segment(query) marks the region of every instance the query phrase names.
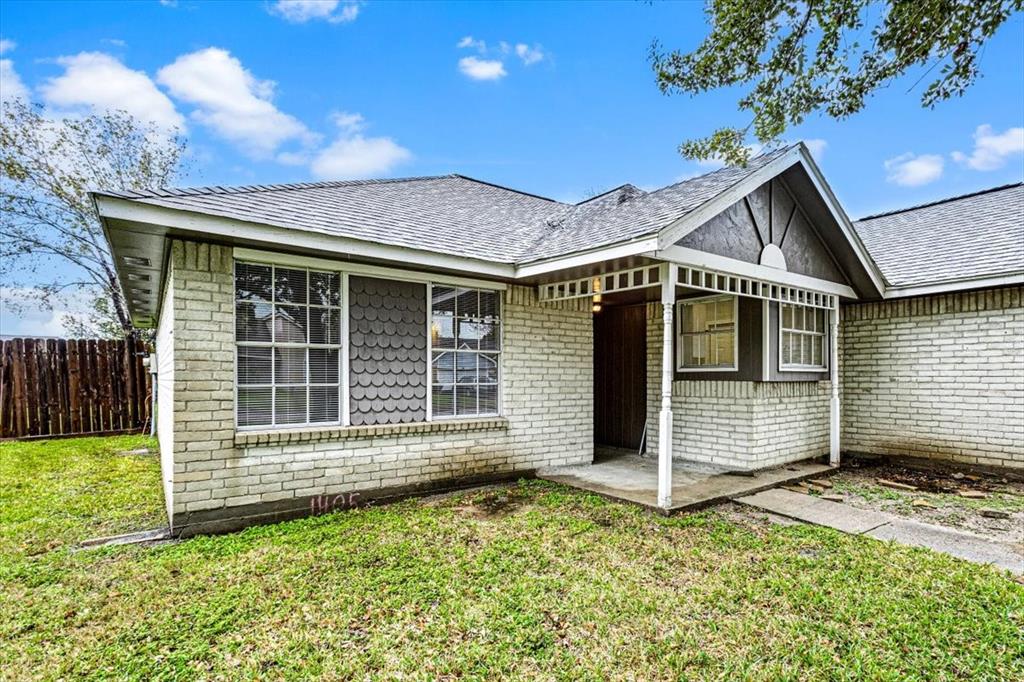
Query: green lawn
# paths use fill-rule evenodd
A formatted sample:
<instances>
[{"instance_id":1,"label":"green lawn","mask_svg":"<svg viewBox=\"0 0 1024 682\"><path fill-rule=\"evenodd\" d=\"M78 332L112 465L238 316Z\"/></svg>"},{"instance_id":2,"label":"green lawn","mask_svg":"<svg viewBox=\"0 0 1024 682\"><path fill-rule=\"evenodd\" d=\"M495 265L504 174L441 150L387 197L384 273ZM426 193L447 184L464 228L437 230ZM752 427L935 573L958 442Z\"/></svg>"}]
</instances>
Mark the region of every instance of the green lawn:
<instances>
[{"instance_id":1,"label":"green lawn","mask_svg":"<svg viewBox=\"0 0 1024 682\"><path fill-rule=\"evenodd\" d=\"M346 512L152 548L124 547L73 553L69 544L85 537L159 525L161 514L156 460L115 454L147 441L121 438L68 440L0 446L0 678L267 679L437 679L553 678L558 679L1024 679L1024 588L1005 574L938 555L806 526L778 527L730 521L714 512L665 519L641 510L538 481L438 500Z\"/></svg>"}]
</instances>

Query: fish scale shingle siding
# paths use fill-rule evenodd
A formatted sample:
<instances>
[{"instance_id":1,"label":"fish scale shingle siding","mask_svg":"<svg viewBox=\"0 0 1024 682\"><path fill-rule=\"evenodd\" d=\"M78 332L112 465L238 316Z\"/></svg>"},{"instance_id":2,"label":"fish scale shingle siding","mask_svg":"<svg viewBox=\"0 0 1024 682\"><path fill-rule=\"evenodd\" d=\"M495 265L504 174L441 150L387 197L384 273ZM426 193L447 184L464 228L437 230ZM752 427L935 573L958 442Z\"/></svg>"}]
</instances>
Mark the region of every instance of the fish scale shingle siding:
<instances>
[{"instance_id":1,"label":"fish scale shingle siding","mask_svg":"<svg viewBox=\"0 0 1024 682\"><path fill-rule=\"evenodd\" d=\"M356 276L349 277L350 313L350 371L351 391L350 404L351 422L354 426L416 422L426 420L427 375L426 284Z\"/></svg>"},{"instance_id":2,"label":"fish scale shingle siding","mask_svg":"<svg viewBox=\"0 0 1024 682\"><path fill-rule=\"evenodd\" d=\"M503 296L504 347L502 361L503 417L407 424L288 430L274 433L236 432L234 417L234 349L232 251L227 248L176 240L172 245L174 380L172 500L171 521L174 532L186 535L315 512L326 499L333 505L390 490L420 490L458 480L530 473L542 467L591 462L593 454L593 342L590 304L587 299L557 303L539 303L533 288L513 286Z\"/></svg>"},{"instance_id":3,"label":"fish scale shingle siding","mask_svg":"<svg viewBox=\"0 0 1024 682\"><path fill-rule=\"evenodd\" d=\"M842 306L841 321L842 449L875 454L925 457L977 464L1024 468L1024 287L1005 288Z\"/></svg>"}]
</instances>

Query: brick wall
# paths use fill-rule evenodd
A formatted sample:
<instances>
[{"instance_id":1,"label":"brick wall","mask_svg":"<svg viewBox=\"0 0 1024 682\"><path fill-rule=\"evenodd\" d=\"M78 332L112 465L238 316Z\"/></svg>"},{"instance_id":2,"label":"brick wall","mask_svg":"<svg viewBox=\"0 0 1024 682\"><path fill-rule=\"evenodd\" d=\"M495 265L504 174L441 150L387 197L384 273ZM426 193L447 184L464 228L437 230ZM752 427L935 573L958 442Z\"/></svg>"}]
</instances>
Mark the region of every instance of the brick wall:
<instances>
[{"instance_id":1,"label":"brick wall","mask_svg":"<svg viewBox=\"0 0 1024 682\"><path fill-rule=\"evenodd\" d=\"M279 434L234 433L234 352L232 259L230 249L180 241L173 243L172 262L175 348L174 367L174 436L173 525L178 533L204 529L211 521L258 517L260 509L297 511L310 508L310 498L425 486L444 481L511 472L528 472L543 466L589 462L593 453L592 323L588 300L551 304L538 304L533 288L513 287L506 292L503 305L504 345L502 360L503 415L500 419L465 420L415 425L306 429Z\"/></svg>"},{"instance_id":2,"label":"brick wall","mask_svg":"<svg viewBox=\"0 0 1024 682\"><path fill-rule=\"evenodd\" d=\"M846 451L925 457L969 463L1024 468L1024 288L1016 287L843 306L841 316L842 447Z\"/></svg>"},{"instance_id":3,"label":"brick wall","mask_svg":"<svg viewBox=\"0 0 1024 682\"><path fill-rule=\"evenodd\" d=\"M687 380L673 382L673 458L713 464L733 469L753 470L828 454L830 381L778 382ZM656 457L658 442L663 336L662 307L659 303L647 305L648 426L647 453Z\"/></svg>"}]
</instances>

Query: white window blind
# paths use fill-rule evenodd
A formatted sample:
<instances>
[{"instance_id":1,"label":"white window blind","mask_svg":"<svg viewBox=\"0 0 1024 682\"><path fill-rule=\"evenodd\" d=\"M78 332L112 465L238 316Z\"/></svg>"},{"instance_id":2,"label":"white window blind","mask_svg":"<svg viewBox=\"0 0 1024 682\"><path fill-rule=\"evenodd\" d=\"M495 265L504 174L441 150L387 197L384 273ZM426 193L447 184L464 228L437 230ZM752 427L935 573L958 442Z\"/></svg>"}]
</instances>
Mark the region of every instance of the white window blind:
<instances>
[{"instance_id":1,"label":"white window blind","mask_svg":"<svg viewBox=\"0 0 1024 682\"><path fill-rule=\"evenodd\" d=\"M340 273L270 265L235 262L236 343L237 347L237 422L239 427L293 426L340 423L341 357L341 278Z\"/></svg>"},{"instance_id":2,"label":"white window blind","mask_svg":"<svg viewBox=\"0 0 1024 682\"><path fill-rule=\"evenodd\" d=\"M716 371L736 369L737 337L737 296L716 296L680 301L679 306L679 353L678 368L683 371Z\"/></svg>"},{"instance_id":3,"label":"white window blind","mask_svg":"<svg viewBox=\"0 0 1024 682\"><path fill-rule=\"evenodd\" d=\"M788 370L803 370L818 371L826 369L826 311L822 309L789 304L781 304L780 345L780 368Z\"/></svg>"},{"instance_id":4,"label":"white window blind","mask_svg":"<svg viewBox=\"0 0 1024 682\"><path fill-rule=\"evenodd\" d=\"M498 400L501 330L499 293L495 291L435 285L430 287L431 313L430 339L431 357L431 418L497 414L499 410Z\"/></svg>"}]
</instances>

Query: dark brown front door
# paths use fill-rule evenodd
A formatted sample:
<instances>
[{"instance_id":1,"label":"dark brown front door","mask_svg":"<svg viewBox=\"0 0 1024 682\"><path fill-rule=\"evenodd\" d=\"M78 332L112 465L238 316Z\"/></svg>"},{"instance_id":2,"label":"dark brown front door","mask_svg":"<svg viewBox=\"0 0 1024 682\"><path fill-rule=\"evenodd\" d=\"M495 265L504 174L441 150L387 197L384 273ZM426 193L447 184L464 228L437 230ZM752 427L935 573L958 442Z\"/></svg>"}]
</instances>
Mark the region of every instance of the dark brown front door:
<instances>
[{"instance_id":1,"label":"dark brown front door","mask_svg":"<svg viewBox=\"0 0 1024 682\"><path fill-rule=\"evenodd\" d=\"M637 450L641 443L646 417L646 331L645 308L642 304L634 306L607 307L594 316L595 350L594 354L595 418L595 445L620 447Z\"/></svg>"}]
</instances>

